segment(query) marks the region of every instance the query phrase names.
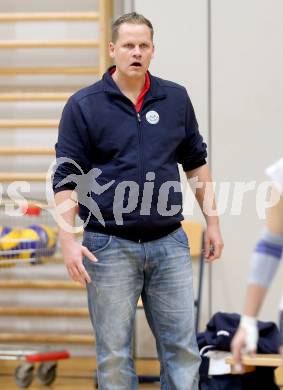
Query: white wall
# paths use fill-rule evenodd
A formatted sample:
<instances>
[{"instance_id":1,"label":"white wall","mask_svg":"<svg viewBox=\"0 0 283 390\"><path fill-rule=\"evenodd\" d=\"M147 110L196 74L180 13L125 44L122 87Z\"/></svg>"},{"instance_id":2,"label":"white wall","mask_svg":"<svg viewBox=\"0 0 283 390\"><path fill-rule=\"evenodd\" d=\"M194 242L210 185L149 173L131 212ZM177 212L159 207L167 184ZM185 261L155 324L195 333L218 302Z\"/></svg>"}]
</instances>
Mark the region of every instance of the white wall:
<instances>
[{"instance_id":1,"label":"white wall","mask_svg":"<svg viewBox=\"0 0 283 390\"><path fill-rule=\"evenodd\" d=\"M218 0L211 1L212 77L212 131L211 154L213 175L219 186L220 181L257 181L256 186L265 178L263 172L264 168L282 155L283 134L282 129L283 81L282 77L283 61L282 43L283 29L283 2L279 0L270 1L264 0L236 1ZM168 0L135 0L136 9L152 21L156 31L155 42L157 50L151 70L162 77L171 79L186 85L190 94L199 120L201 132L206 136L208 127L207 80L208 59L207 54L208 41L207 36L207 0L180 0L174 3ZM245 194L241 216L230 216L230 207L222 217L222 229L225 242L225 249L222 260L213 264L212 279L213 286L212 307L213 311L241 311L250 256L262 226L255 209L255 191ZM282 285L282 268L276 278L261 314L261 318L277 320L277 307ZM207 320L207 293L205 293L203 319ZM232 200L230 194L229 207Z\"/></svg>"},{"instance_id":2,"label":"white wall","mask_svg":"<svg viewBox=\"0 0 283 390\"><path fill-rule=\"evenodd\" d=\"M212 105L213 109L212 138L212 156L214 176L216 180L248 181L257 180L257 185L265 178L263 172L266 166L282 156L283 134L283 81L282 77L283 61L282 43L283 29L283 4L281 0L268 1L264 0L236 1L219 0L212 2L212 51L213 57L212 80ZM245 196L243 210L240 216L231 217L228 212L221 218L226 246L222 262L215 264L213 274L213 310L241 311L244 296L246 276L251 253L257 240L262 223L259 219L255 207L255 190ZM261 314L261 318L277 320L277 307L282 287L282 268L272 287Z\"/></svg>"},{"instance_id":3,"label":"white wall","mask_svg":"<svg viewBox=\"0 0 283 390\"><path fill-rule=\"evenodd\" d=\"M149 0L135 0L135 9L150 19L155 30L154 40L156 51L150 70L154 74L160 77L174 81L183 85L187 88L195 107L196 112L201 130L206 138L207 133L207 61L206 38L207 31L206 22L206 1L192 0L178 0L178 7L174 6L171 1L165 0L156 0L153 2Z\"/></svg>"}]
</instances>

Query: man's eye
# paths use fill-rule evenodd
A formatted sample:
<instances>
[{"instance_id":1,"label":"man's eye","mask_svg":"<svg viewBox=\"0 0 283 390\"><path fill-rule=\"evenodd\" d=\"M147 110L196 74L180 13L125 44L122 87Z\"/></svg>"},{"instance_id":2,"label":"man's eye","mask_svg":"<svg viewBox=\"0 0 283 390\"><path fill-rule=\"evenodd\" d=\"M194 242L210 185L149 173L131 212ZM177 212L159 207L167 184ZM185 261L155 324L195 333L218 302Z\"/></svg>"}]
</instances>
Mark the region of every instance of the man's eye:
<instances>
[{"instance_id":1,"label":"man's eye","mask_svg":"<svg viewBox=\"0 0 283 390\"><path fill-rule=\"evenodd\" d=\"M147 48L149 46L146 44L142 44L139 46L143 49Z\"/></svg>"},{"instance_id":2,"label":"man's eye","mask_svg":"<svg viewBox=\"0 0 283 390\"><path fill-rule=\"evenodd\" d=\"M133 45L131 44L125 44L124 46L127 48L131 49L132 47L133 49Z\"/></svg>"}]
</instances>

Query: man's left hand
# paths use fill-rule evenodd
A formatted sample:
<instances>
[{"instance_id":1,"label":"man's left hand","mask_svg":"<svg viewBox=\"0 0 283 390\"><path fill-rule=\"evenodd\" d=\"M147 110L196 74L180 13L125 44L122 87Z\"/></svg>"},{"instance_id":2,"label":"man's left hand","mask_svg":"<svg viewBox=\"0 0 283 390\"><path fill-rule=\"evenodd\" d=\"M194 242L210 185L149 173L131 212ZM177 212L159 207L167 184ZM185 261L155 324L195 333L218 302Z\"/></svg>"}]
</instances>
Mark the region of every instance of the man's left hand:
<instances>
[{"instance_id":1,"label":"man's left hand","mask_svg":"<svg viewBox=\"0 0 283 390\"><path fill-rule=\"evenodd\" d=\"M204 248L205 254L204 252L205 259L209 262L211 262L221 257L222 252L224 245L221 234L220 229L218 224L211 224L213 225L208 224L204 237Z\"/></svg>"}]
</instances>

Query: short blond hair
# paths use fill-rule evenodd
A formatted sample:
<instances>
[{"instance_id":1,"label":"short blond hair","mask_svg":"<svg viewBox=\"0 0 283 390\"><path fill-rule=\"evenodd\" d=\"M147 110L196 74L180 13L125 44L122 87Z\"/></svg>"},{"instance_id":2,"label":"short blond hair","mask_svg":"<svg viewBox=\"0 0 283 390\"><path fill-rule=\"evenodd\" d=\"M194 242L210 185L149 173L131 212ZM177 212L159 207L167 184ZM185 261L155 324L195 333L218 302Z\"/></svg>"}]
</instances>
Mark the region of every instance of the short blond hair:
<instances>
[{"instance_id":1,"label":"short blond hair","mask_svg":"<svg viewBox=\"0 0 283 390\"><path fill-rule=\"evenodd\" d=\"M112 41L113 42L115 43L117 41L119 33L119 29L122 24L126 23L139 24L143 24L149 27L151 34L151 39L153 40L154 31L153 28L152 23L146 18L142 15L135 12L130 12L132 13L128 13L121 16L112 23L111 33Z\"/></svg>"}]
</instances>

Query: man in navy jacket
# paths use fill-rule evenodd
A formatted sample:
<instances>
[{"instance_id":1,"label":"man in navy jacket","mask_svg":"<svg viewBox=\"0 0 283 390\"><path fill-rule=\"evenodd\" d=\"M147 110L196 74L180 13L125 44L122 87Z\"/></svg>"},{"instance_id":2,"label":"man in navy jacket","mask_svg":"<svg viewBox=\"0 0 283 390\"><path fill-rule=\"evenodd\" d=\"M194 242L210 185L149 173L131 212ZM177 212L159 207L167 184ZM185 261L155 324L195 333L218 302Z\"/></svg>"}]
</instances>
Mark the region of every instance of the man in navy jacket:
<instances>
[{"instance_id":1,"label":"man in navy jacket","mask_svg":"<svg viewBox=\"0 0 283 390\"><path fill-rule=\"evenodd\" d=\"M87 285L90 316L95 330L99 389L137 389L138 383L134 368L131 342L137 301L141 295L148 322L156 339L161 368L161 389L197 389L200 358L195 337L193 314L192 270L187 237L180 225L182 218L182 199L178 163L182 164L188 179L197 177L196 197L203 211L207 224L205 239L205 257L209 261L219 258L223 247L217 216L209 214L204 204L204 198L215 207L213 194L208 191L205 198L206 184L212 181L206 162L206 146L200 134L192 105L185 88L177 84L153 76L147 71L154 52L152 23L141 15L132 12L117 19L112 26L112 41L109 45L109 52L115 63L98 82L75 93L66 104L62 115L56 147L57 167L53 177L53 185L57 210L64 210L61 214L60 239L65 263L71 279ZM77 195L80 216L84 223L83 246L77 242L73 232L76 210L76 200L73 196L74 189Z\"/></svg>"}]
</instances>

